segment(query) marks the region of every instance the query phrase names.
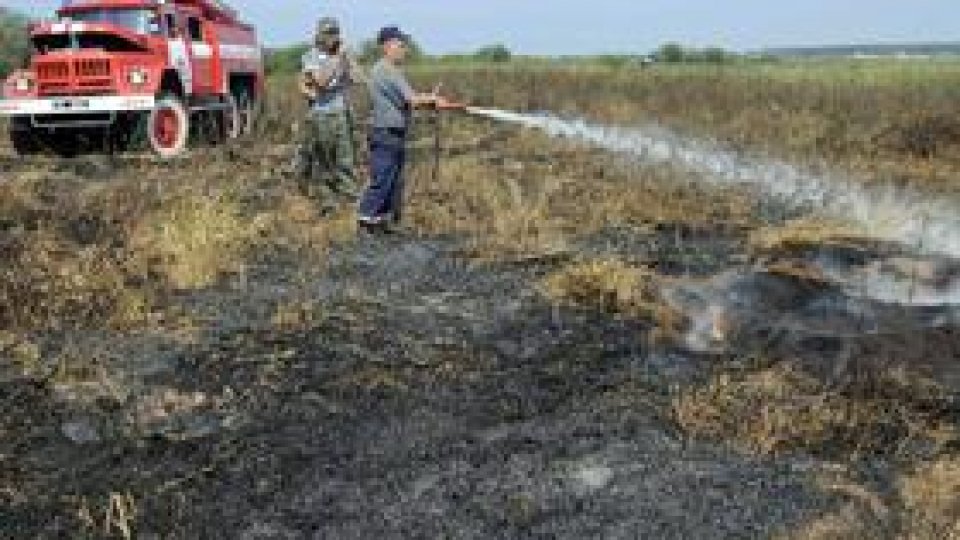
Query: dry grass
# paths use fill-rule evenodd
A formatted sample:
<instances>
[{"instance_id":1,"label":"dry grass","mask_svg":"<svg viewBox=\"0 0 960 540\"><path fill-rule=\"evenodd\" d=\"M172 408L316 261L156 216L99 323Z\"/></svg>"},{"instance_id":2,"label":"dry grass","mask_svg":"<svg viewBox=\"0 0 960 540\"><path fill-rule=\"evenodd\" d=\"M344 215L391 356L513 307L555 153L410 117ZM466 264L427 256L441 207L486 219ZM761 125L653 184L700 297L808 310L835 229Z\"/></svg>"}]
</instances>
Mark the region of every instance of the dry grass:
<instances>
[{"instance_id":1,"label":"dry grass","mask_svg":"<svg viewBox=\"0 0 960 540\"><path fill-rule=\"evenodd\" d=\"M917 466L910 474L904 476L899 483L899 492L910 526L903 536L905 540L918 540L928 538L936 538L953 539L960 538L960 460L950 457Z\"/></svg>"},{"instance_id":2,"label":"dry grass","mask_svg":"<svg viewBox=\"0 0 960 540\"><path fill-rule=\"evenodd\" d=\"M0 292L0 319L10 328L27 328L66 327L85 324L92 321L102 321L115 328L120 329L138 325L147 321L150 311L153 293L148 289L130 285L129 280L133 269L112 257L107 248L96 246L78 248L64 241L51 231L34 233L28 241L17 247L17 253L6 261Z\"/></svg>"},{"instance_id":3,"label":"dry grass","mask_svg":"<svg viewBox=\"0 0 960 540\"><path fill-rule=\"evenodd\" d=\"M602 312L621 315L651 322L657 326L655 338L676 337L684 325L683 316L663 302L657 291L662 278L647 268L630 266L619 260L608 259L575 263L549 275L542 281L541 288L545 295L555 303L583 308L591 308Z\"/></svg>"},{"instance_id":4,"label":"dry grass","mask_svg":"<svg viewBox=\"0 0 960 540\"><path fill-rule=\"evenodd\" d=\"M958 194L955 178L960 171L960 125L955 82L960 74L956 63L877 63L848 65L788 64L777 66L682 67L658 66L654 70L612 69L585 66L564 69L522 66L484 69L422 67L421 81L444 79L449 89L477 103L520 110L546 110L615 125L634 125L639 122L655 122L697 137L707 135L737 149L772 154L797 162L830 163L836 169L855 171L864 182L907 184L938 193Z\"/></svg>"},{"instance_id":5,"label":"dry grass","mask_svg":"<svg viewBox=\"0 0 960 540\"><path fill-rule=\"evenodd\" d=\"M856 504L848 503L841 508L804 524L797 530L775 536L779 540L862 540L870 538L880 538L889 533L888 529L883 529L870 522Z\"/></svg>"},{"instance_id":6,"label":"dry grass","mask_svg":"<svg viewBox=\"0 0 960 540\"><path fill-rule=\"evenodd\" d=\"M685 230L710 231L718 227L739 228L752 220L753 204L745 193L733 191L708 193L691 182L685 172L667 167L643 167L612 162L610 156L574 141L557 141L537 132L461 119L446 128L452 141L470 141L471 147L444 157L439 183L430 183L430 171L422 165L413 168L409 179L414 188L410 200L409 218L414 227L426 235L462 235L468 238L468 255L481 260L511 260L554 255L570 251L576 242L611 227L628 227L640 234L651 233L659 225L682 225ZM488 148L490 138L497 140L497 148Z\"/></svg>"},{"instance_id":7,"label":"dry grass","mask_svg":"<svg viewBox=\"0 0 960 540\"><path fill-rule=\"evenodd\" d=\"M744 373L721 373L703 386L684 392L675 399L672 411L677 422L689 435L727 442L741 451L763 455L805 452L833 458L852 459L874 455L896 455L901 447L919 441L941 446L956 438L956 429L930 412L927 400L943 394L943 390L929 380L909 376L902 372L880 370L869 379L828 385L788 362L781 362L768 367Z\"/></svg>"},{"instance_id":8,"label":"dry grass","mask_svg":"<svg viewBox=\"0 0 960 540\"><path fill-rule=\"evenodd\" d=\"M84 530L81 534L109 538L121 538L125 540L129 540L135 537L136 525L140 513L136 499L128 492L122 493L110 493L103 504L92 503L85 497L79 498L76 511L76 515Z\"/></svg>"},{"instance_id":9,"label":"dry grass","mask_svg":"<svg viewBox=\"0 0 960 540\"><path fill-rule=\"evenodd\" d=\"M870 488L850 480L838 481L823 479L818 484L824 492L840 496L848 501L839 509L804 524L796 530L777 536L785 540L859 540L865 538L896 538L900 540L950 540L960 538L960 463L955 457L944 457L912 467L901 475L889 493L881 494Z\"/></svg>"},{"instance_id":10,"label":"dry grass","mask_svg":"<svg viewBox=\"0 0 960 540\"><path fill-rule=\"evenodd\" d=\"M469 236L469 254L480 259L507 259L565 250L569 240L564 221L555 211L555 200L562 185L569 181L557 176L549 163L527 161L513 154L530 155L549 147L538 133L514 132L509 135L511 152L496 156L485 155L482 151L455 156L444 161L439 185L428 184L429 172L423 167L412 169L410 180L414 187L409 212L410 223L424 234L459 234ZM476 135L478 126L459 122L451 128L457 140L469 139Z\"/></svg>"},{"instance_id":11,"label":"dry grass","mask_svg":"<svg viewBox=\"0 0 960 540\"><path fill-rule=\"evenodd\" d=\"M132 234L132 243L138 254L155 263L174 287L181 289L199 288L210 285L225 272L239 272L243 270L243 260L251 240L258 232L257 224L244 218L241 208L227 196L188 195L168 203L137 225Z\"/></svg>"},{"instance_id":12,"label":"dry grass","mask_svg":"<svg viewBox=\"0 0 960 540\"><path fill-rule=\"evenodd\" d=\"M329 245L354 237L353 219L349 208L324 221L315 203L298 195L296 186L277 180L267 197L251 198L261 177L282 155L259 164L231 164L225 153L173 165L162 173L147 163L130 165L116 172L107 169L106 178L93 180L73 171L65 163L39 158L29 170L19 171L0 184L0 204L5 220L0 246L0 326L20 336L36 331L107 327L124 332L148 328L179 333L189 317L167 301L173 291L213 287L222 276L243 272L251 255L282 250L302 256L311 269L321 269Z\"/></svg>"},{"instance_id":13,"label":"dry grass","mask_svg":"<svg viewBox=\"0 0 960 540\"><path fill-rule=\"evenodd\" d=\"M324 319L322 308L319 304L313 301L305 300L298 300L294 301L283 302L277 305L271 320L274 326L279 329L284 331L307 330L312 328Z\"/></svg>"},{"instance_id":14,"label":"dry grass","mask_svg":"<svg viewBox=\"0 0 960 540\"><path fill-rule=\"evenodd\" d=\"M849 223L829 218L803 217L788 221L784 223L765 226L753 230L749 236L749 243L752 248L762 251L790 251L799 247L835 245L846 245L853 241L860 241L870 239L872 234L863 228Z\"/></svg>"}]
</instances>

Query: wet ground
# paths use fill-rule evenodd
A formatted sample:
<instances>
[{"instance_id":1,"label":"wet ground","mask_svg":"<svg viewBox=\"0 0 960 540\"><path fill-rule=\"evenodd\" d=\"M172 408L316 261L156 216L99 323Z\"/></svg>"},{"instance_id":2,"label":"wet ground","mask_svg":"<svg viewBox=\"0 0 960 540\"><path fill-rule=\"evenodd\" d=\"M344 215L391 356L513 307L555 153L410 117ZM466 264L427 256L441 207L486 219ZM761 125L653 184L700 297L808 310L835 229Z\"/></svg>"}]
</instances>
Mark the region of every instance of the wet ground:
<instances>
[{"instance_id":1,"label":"wet ground","mask_svg":"<svg viewBox=\"0 0 960 540\"><path fill-rule=\"evenodd\" d=\"M190 340L155 332L68 331L37 336L41 358L75 357L107 375L97 385L61 384L54 378L25 378L6 368L0 388L0 536L12 538L111 537L263 539L298 538L765 538L788 533L849 501L844 495L819 488L818 475L837 466L829 457L798 454L772 459L741 454L719 443L690 439L671 418L671 401L679 390L702 381L719 364L753 353L796 355L823 370L841 360L913 363L922 371L960 356L956 310L950 306L912 306L860 294L847 283L885 254L856 259L856 249L826 259L797 251L782 256L806 264L817 260L819 273L775 270L744 258L746 233L733 229L701 234L666 224L653 230L610 227L584 238L571 249L574 257L620 256L660 265L659 271L676 279L665 295L694 322L680 343L664 344L651 338L651 324L613 313L554 305L537 288L541 279L564 263L550 258L484 263L464 255L464 239L413 236L363 238L334 245L323 268L313 268L288 250L266 251L251 258L243 275L224 276L215 286L167 300L201 323ZM953 270L908 274L920 290L952 287ZM881 483L891 477L882 455L858 472ZM277 324L281 309L298 311L295 324ZM70 175L96 175L96 165L76 167ZM4 160L5 174L29 166ZM4 349L8 368L18 350Z\"/></svg>"}]
</instances>

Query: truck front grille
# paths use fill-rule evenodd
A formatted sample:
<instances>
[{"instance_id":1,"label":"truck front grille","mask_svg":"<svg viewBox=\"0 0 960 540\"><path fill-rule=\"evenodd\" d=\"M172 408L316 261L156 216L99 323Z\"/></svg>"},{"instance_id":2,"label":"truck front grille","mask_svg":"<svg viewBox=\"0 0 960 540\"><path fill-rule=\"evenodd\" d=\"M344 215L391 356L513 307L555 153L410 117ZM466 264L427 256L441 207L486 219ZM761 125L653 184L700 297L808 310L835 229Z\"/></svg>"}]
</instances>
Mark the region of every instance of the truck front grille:
<instances>
[{"instance_id":1,"label":"truck front grille","mask_svg":"<svg viewBox=\"0 0 960 540\"><path fill-rule=\"evenodd\" d=\"M74 61L74 67L76 76L80 78L91 77L101 78L106 77L110 77L110 62L106 59L83 59Z\"/></svg>"},{"instance_id":2,"label":"truck front grille","mask_svg":"<svg viewBox=\"0 0 960 540\"><path fill-rule=\"evenodd\" d=\"M57 62L48 62L37 64L36 68L38 80L49 80L68 79L70 76L70 63L65 61L59 61Z\"/></svg>"},{"instance_id":3,"label":"truck front grille","mask_svg":"<svg viewBox=\"0 0 960 540\"><path fill-rule=\"evenodd\" d=\"M38 62L35 66L37 75L38 89L41 95L95 94L108 92L114 90L110 59L72 59L70 60L52 60Z\"/></svg>"}]
</instances>

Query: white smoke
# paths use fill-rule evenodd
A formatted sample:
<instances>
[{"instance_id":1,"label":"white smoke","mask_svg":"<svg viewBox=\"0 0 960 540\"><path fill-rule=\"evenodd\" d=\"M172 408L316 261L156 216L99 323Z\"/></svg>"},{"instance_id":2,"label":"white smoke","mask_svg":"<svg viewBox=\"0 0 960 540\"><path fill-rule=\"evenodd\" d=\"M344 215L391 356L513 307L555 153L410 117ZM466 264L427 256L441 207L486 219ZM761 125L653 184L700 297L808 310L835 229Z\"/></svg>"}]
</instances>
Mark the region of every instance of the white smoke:
<instances>
[{"instance_id":1,"label":"white smoke","mask_svg":"<svg viewBox=\"0 0 960 540\"><path fill-rule=\"evenodd\" d=\"M752 158L718 148L710 142L681 137L659 126L647 126L636 128L620 128L594 125L580 120L567 120L551 115L530 115L494 109L470 108L471 114L542 130L552 136L577 139L610 151L628 155L647 163L668 163L678 165L701 175L703 181L717 184L748 186L789 206L804 208L816 207L823 213L838 217L863 227L876 237L899 242L925 253L934 253L960 258L960 205L955 201L931 198L903 189L872 189L835 175L816 174L786 162Z\"/></svg>"}]
</instances>

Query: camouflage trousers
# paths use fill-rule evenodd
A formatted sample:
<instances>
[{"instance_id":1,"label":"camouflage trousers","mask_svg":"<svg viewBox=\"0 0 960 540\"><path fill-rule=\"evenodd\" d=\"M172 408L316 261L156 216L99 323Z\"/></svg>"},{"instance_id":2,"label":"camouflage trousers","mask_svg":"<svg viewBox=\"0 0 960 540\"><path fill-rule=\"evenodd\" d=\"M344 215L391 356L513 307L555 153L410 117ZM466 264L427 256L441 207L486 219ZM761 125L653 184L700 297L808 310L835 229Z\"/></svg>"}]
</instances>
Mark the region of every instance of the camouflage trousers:
<instances>
[{"instance_id":1,"label":"camouflage trousers","mask_svg":"<svg viewBox=\"0 0 960 540\"><path fill-rule=\"evenodd\" d=\"M295 165L303 189L311 196L320 196L332 194L354 198L358 189L356 166L356 152L352 118L349 111L326 113L311 111L306 117L300 135Z\"/></svg>"}]
</instances>

